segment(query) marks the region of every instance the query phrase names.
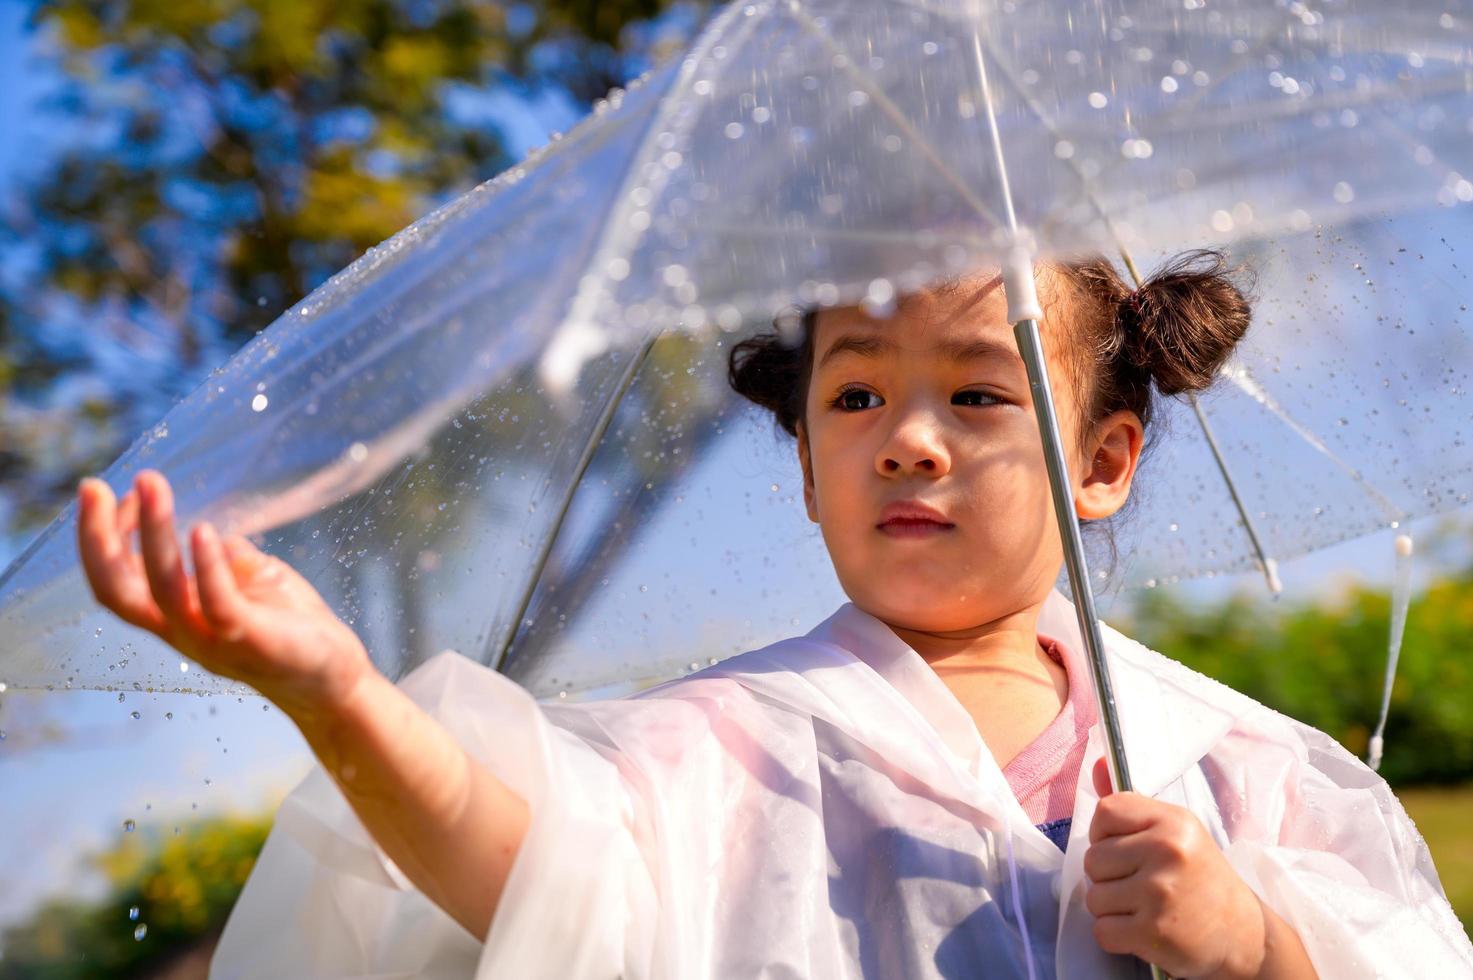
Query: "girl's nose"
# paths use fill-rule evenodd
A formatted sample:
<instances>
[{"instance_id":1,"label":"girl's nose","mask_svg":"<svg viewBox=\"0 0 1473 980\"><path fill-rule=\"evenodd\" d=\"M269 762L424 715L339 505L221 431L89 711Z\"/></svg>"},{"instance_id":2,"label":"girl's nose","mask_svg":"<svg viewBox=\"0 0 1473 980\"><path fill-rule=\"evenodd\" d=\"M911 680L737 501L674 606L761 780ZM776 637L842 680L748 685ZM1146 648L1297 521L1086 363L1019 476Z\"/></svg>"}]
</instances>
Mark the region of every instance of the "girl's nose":
<instances>
[{"instance_id":1,"label":"girl's nose","mask_svg":"<svg viewBox=\"0 0 1473 980\"><path fill-rule=\"evenodd\" d=\"M883 476L892 476L919 473L935 477L948 472L950 467L950 456L941 437L941 426L925 413L918 412L899 419L876 456L877 471Z\"/></svg>"}]
</instances>

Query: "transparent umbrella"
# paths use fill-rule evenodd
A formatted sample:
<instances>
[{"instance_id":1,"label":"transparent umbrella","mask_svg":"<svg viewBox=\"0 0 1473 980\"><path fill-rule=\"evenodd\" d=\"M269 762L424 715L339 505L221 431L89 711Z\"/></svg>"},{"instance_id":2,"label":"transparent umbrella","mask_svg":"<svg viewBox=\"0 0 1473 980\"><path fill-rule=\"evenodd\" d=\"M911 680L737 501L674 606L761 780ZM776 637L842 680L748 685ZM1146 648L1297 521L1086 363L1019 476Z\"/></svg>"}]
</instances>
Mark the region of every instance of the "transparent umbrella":
<instances>
[{"instance_id":1,"label":"transparent umbrella","mask_svg":"<svg viewBox=\"0 0 1473 980\"><path fill-rule=\"evenodd\" d=\"M140 468L160 468L175 486L181 523L207 518L289 560L329 598L391 676L448 646L502 669L542 697L628 689L793 633L840 598L819 537L803 516L793 453L726 389L728 346L799 307L862 303L882 311L909 289L984 266L1097 249L1141 269L1183 248L1222 243L1258 269L1257 324L1219 391L1162 413L1176 441L1141 472L1148 495L1120 536L1119 587L1239 571L1467 504L1472 465L1467 261L1459 256L1473 185L1457 168L1473 157L1469 15L1455 4L1087 3L1083 4L737 3L717 12L690 51L605 101L569 136L382 244L289 311L141 438L103 476L120 491ZM77 562L69 507L0 578L0 681L18 690L234 691L94 605Z\"/></svg>"}]
</instances>

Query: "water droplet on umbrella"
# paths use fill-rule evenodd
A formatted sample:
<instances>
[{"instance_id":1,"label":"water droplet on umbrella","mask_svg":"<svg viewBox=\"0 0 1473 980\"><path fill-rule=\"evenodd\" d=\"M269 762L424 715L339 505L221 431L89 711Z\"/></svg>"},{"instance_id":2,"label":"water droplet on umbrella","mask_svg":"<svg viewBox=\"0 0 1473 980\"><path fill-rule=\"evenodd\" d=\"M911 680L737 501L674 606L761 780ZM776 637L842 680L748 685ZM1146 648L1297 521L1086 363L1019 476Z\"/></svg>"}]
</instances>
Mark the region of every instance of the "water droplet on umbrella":
<instances>
[{"instance_id":1,"label":"water droplet on umbrella","mask_svg":"<svg viewBox=\"0 0 1473 980\"><path fill-rule=\"evenodd\" d=\"M1098 109L1104 109L1108 104L1108 98L1104 93L1096 91L1090 93L1088 97L1088 102L1091 107Z\"/></svg>"},{"instance_id":2,"label":"water droplet on umbrella","mask_svg":"<svg viewBox=\"0 0 1473 980\"><path fill-rule=\"evenodd\" d=\"M739 122L732 121L725 126L723 131L725 136L729 139L734 140L740 139L744 133L744 126Z\"/></svg>"},{"instance_id":3,"label":"water droplet on umbrella","mask_svg":"<svg viewBox=\"0 0 1473 980\"><path fill-rule=\"evenodd\" d=\"M1147 139L1133 138L1124 141L1121 148L1122 155L1128 159L1146 159L1153 155L1153 146Z\"/></svg>"},{"instance_id":4,"label":"water droplet on umbrella","mask_svg":"<svg viewBox=\"0 0 1473 980\"><path fill-rule=\"evenodd\" d=\"M1173 77L1168 75L1163 77L1160 82L1160 87L1163 92L1168 94L1175 93L1178 89L1178 81Z\"/></svg>"},{"instance_id":5,"label":"water droplet on umbrella","mask_svg":"<svg viewBox=\"0 0 1473 980\"><path fill-rule=\"evenodd\" d=\"M1333 190L1333 197L1338 203L1345 204L1351 203L1355 198L1355 193L1353 188L1348 182L1340 181L1335 184Z\"/></svg>"},{"instance_id":6,"label":"water droplet on umbrella","mask_svg":"<svg viewBox=\"0 0 1473 980\"><path fill-rule=\"evenodd\" d=\"M639 587L639 591L642 593L648 592L648 586L642 583Z\"/></svg>"},{"instance_id":7,"label":"water droplet on umbrella","mask_svg":"<svg viewBox=\"0 0 1473 980\"><path fill-rule=\"evenodd\" d=\"M129 907L128 914L129 921L138 921L140 910L138 906L134 905Z\"/></svg>"},{"instance_id":8,"label":"water droplet on umbrella","mask_svg":"<svg viewBox=\"0 0 1473 980\"><path fill-rule=\"evenodd\" d=\"M125 832L130 833L136 829L136 824L134 820L130 818L123 820L123 828Z\"/></svg>"},{"instance_id":9,"label":"water droplet on umbrella","mask_svg":"<svg viewBox=\"0 0 1473 980\"><path fill-rule=\"evenodd\" d=\"M861 305L864 310L869 316L878 318L891 316L895 309L895 287L889 279L877 278L870 282Z\"/></svg>"},{"instance_id":10,"label":"water droplet on umbrella","mask_svg":"<svg viewBox=\"0 0 1473 980\"><path fill-rule=\"evenodd\" d=\"M130 717L134 720L141 720L141 712L135 710L130 713Z\"/></svg>"},{"instance_id":11,"label":"water droplet on umbrella","mask_svg":"<svg viewBox=\"0 0 1473 980\"><path fill-rule=\"evenodd\" d=\"M147 933L147 924L141 923L134 928L133 937L136 941L140 941L144 939Z\"/></svg>"},{"instance_id":12,"label":"water droplet on umbrella","mask_svg":"<svg viewBox=\"0 0 1473 980\"><path fill-rule=\"evenodd\" d=\"M172 720L173 716L172 712L166 712L165 716L166 720Z\"/></svg>"},{"instance_id":13,"label":"water droplet on umbrella","mask_svg":"<svg viewBox=\"0 0 1473 980\"><path fill-rule=\"evenodd\" d=\"M189 664L186 662L181 662L179 665L180 673L187 673L190 668Z\"/></svg>"},{"instance_id":14,"label":"water droplet on umbrella","mask_svg":"<svg viewBox=\"0 0 1473 980\"><path fill-rule=\"evenodd\" d=\"M256 412L264 411L268 404L268 397L264 394L258 394L253 397L251 404L252 410Z\"/></svg>"}]
</instances>

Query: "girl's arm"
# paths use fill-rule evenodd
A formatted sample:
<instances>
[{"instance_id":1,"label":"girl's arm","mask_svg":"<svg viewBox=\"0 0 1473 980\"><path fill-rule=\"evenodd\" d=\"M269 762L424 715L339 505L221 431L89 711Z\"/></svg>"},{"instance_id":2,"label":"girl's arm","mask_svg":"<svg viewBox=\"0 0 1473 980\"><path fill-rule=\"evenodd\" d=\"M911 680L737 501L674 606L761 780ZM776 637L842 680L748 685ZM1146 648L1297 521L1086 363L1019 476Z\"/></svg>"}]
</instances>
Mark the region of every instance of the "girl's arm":
<instances>
[{"instance_id":1,"label":"girl's arm","mask_svg":"<svg viewBox=\"0 0 1473 980\"><path fill-rule=\"evenodd\" d=\"M174 527L172 491L160 473L144 470L120 503L103 481L88 479L79 488L78 546L89 584L99 601L129 623L150 630L211 671L249 684L291 717L379 846L420 890L478 939L484 940L505 881L531 819L525 802L466 755L450 734L374 668L360 640L293 568L238 537L222 541L208 524L196 526L191 535L195 575L187 574ZM131 544L136 530L142 546L136 553Z\"/></svg>"},{"instance_id":2,"label":"girl's arm","mask_svg":"<svg viewBox=\"0 0 1473 980\"><path fill-rule=\"evenodd\" d=\"M465 753L448 731L376 670L365 674L347 699L332 710L293 718L325 770L329 773L375 841L416 887L480 941L484 941L514 859L528 828L531 813L525 802Z\"/></svg>"}]
</instances>

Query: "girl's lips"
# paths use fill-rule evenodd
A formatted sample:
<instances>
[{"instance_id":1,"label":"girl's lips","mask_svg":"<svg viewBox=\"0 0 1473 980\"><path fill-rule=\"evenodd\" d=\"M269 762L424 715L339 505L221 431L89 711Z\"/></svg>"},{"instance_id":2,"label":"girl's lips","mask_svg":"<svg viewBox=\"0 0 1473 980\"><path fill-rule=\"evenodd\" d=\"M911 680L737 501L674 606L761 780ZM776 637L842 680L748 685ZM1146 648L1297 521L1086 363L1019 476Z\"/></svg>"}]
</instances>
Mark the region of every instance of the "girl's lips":
<instances>
[{"instance_id":1,"label":"girl's lips","mask_svg":"<svg viewBox=\"0 0 1473 980\"><path fill-rule=\"evenodd\" d=\"M894 538L926 538L955 529L955 525L921 518L894 518L876 527L880 532Z\"/></svg>"}]
</instances>

